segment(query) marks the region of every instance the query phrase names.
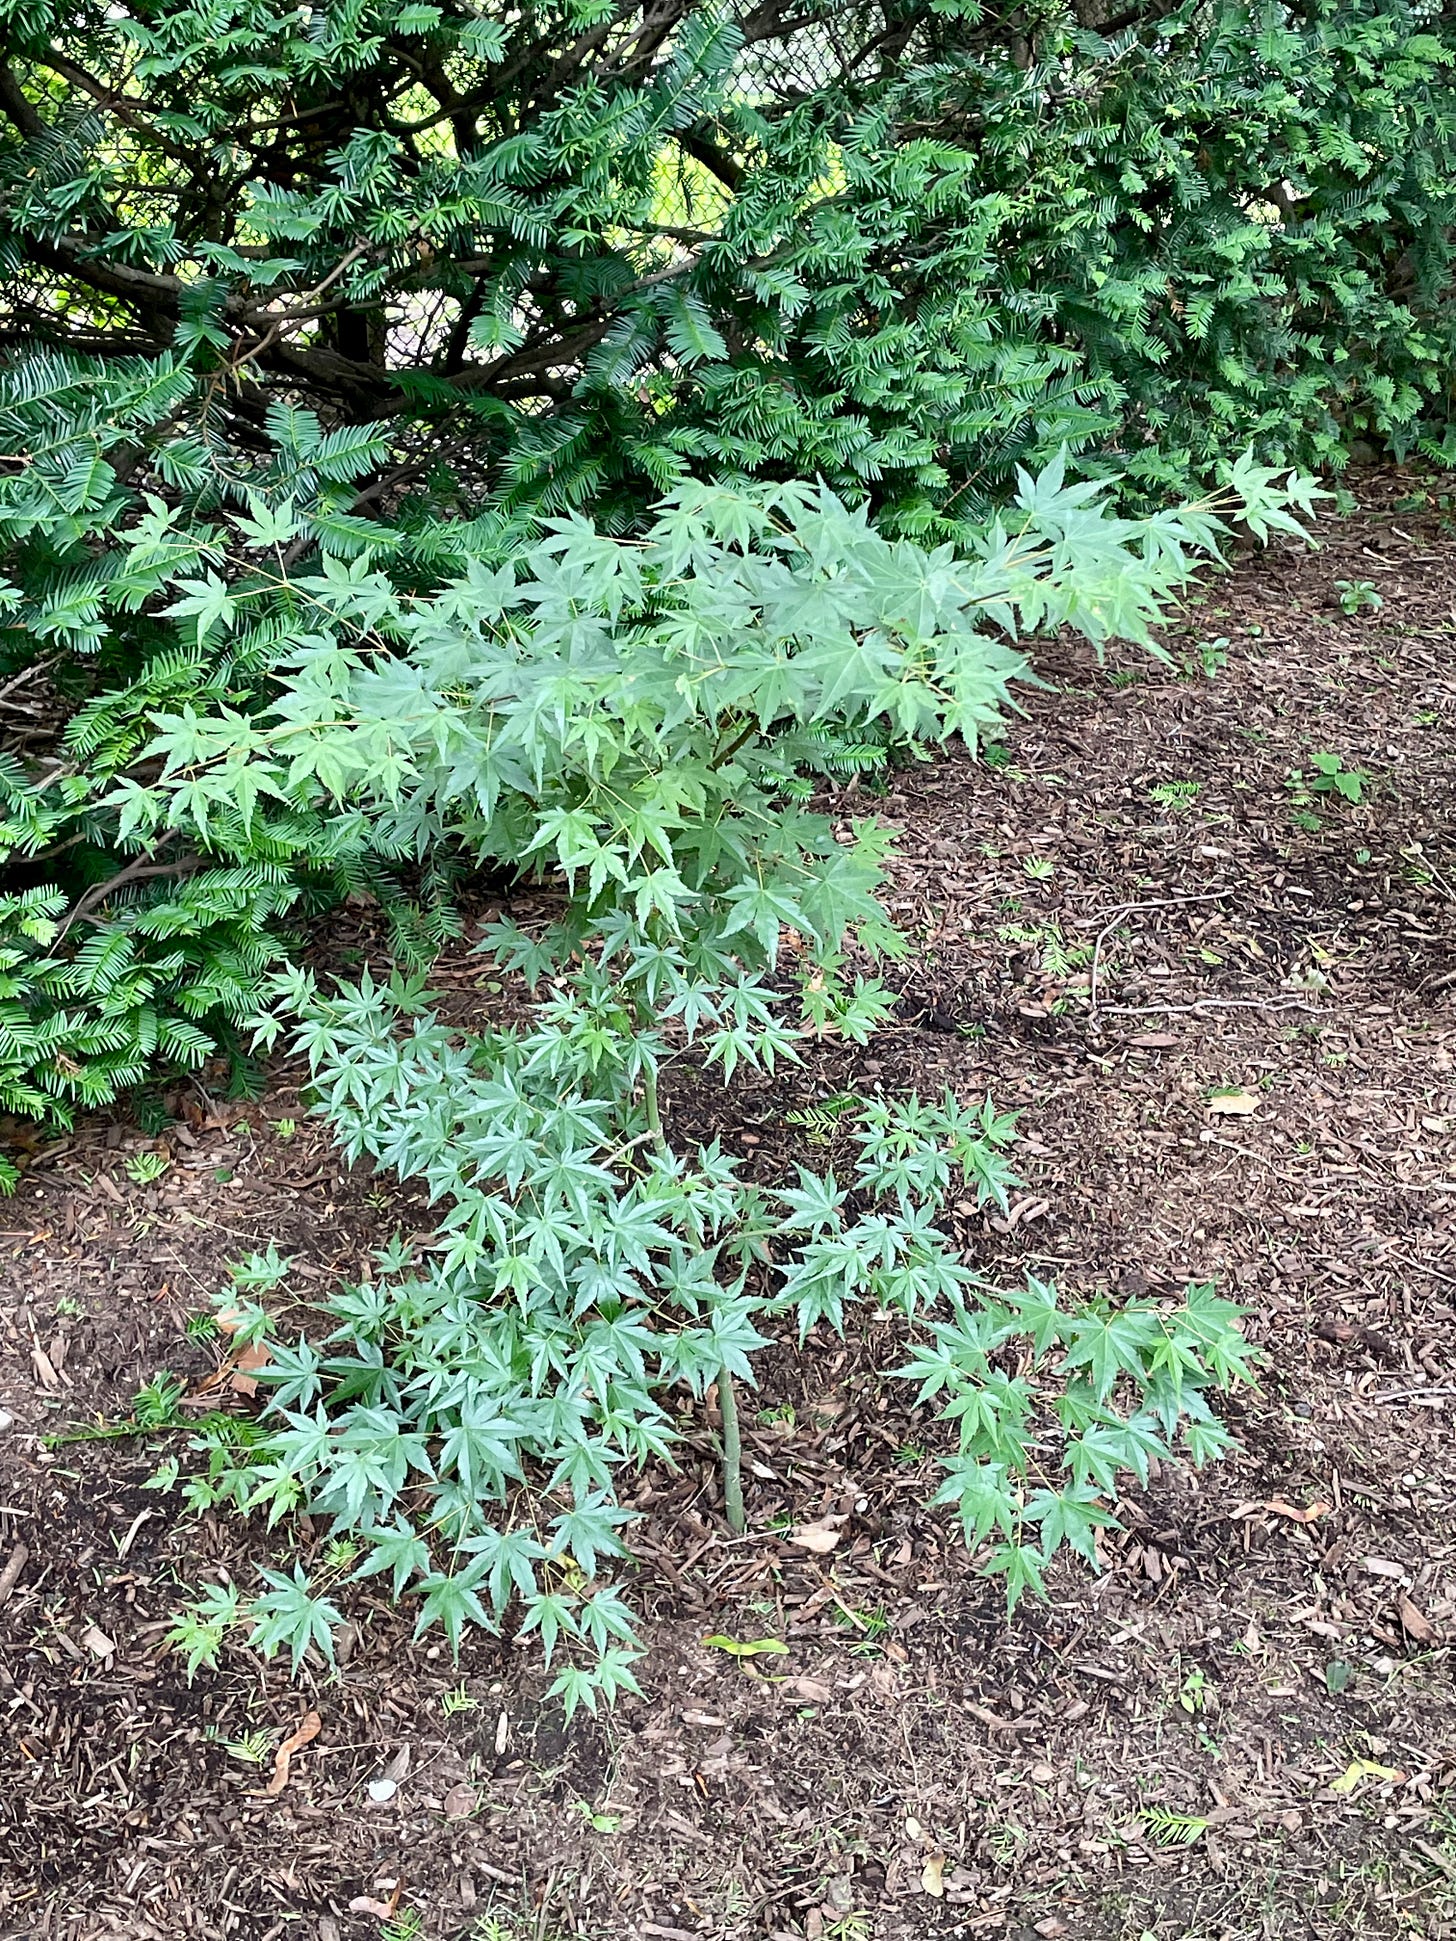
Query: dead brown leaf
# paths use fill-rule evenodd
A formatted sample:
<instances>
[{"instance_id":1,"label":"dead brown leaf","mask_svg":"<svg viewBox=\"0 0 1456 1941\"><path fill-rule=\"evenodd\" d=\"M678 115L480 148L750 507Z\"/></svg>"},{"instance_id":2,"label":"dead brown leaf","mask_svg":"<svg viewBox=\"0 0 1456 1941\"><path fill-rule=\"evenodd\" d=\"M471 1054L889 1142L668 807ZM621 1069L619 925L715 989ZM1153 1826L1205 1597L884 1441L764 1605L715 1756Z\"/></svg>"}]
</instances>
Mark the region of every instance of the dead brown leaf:
<instances>
[{"instance_id":1,"label":"dead brown leaf","mask_svg":"<svg viewBox=\"0 0 1456 1941\"><path fill-rule=\"evenodd\" d=\"M228 1385L233 1391L246 1397L255 1397L259 1388L254 1372L266 1365L269 1359L268 1349L263 1342L251 1342L237 1353Z\"/></svg>"},{"instance_id":2,"label":"dead brown leaf","mask_svg":"<svg viewBox=\"0 0 1456 1941\"><path fill-rule=\"evenodd\" d=\"M447 1819L467 1819L474 1813L478 1804L478 1797L474 1789L462 1782L454 1785L445 1793L442 1803L443 1810Z\"/></svg>"},{"instance_id":3,"label":"dead brown leaf","mask_svg":"<svg viewBox=\"0 0 1456 1941\"><path fill-rule=\"evenodd\" d=\"M1437 1643L1438 1634L1434 1626L1409 1597L1403 1593L1398 1597L1397 1608L1401 1625L1408 1635L1424 1645Z\"/></svg>"},{"instance_id":4,"label":"dead brown leaf","mask_svg":"<svg viewBox=\"0 0 1456 1941\"><path fill-rule=\"evenodd\" d=\"M387 1902L363 1895L353 1897L348 1903L348 1911L369 1915L381 1921L391 1920L396 1910L400 1896L400 1889L397 1885Z\"/></svg>"},{"instance_id":5,"label":"dead brown leaf","mask_svg":"<svg viewBox=\"0 0 1456 1941\"><path fill-rule=\"evenodd\" d=\"M275 1755L274 1769L266 1787L254 1797L275 1797L281 1793L289 1780L292 1754L315 1738L321 1729L321 1717L316 1711L309 1711L296 1730L281 1743Z\"/></svg>"},{"instance_id":6,"label":"dead brown leaf","mask_svg":"<svg viewBox=\"0 0 1456 1941\"><path fill-rule=\"evenodd\" d=\"M1257 1112L1262 1101L1259 1096L1244 1090L1215 1093L1207 1102L1207 1109L1212 1115L1247 1116Z\"/></svg>"},{"instance_id":7,"label":"dead brown leaf","mask_svg":"<svg viewBox=\"0 0 1456 1941\"><path fill-rule=\"evenodd\" d=\"M806 1676L798 1676L791 1681L791 1689L800 1697L812 1703L822 1704L830 1702L833 1697L833 1687L823 1681Z\"/></svg>"},{"instance_id":8,"label":"dead brown leaf","mask_svg":"<svg viewBox=\"0 0 1456 1941\"><path fill-rule=\"evenodd\" d=\"M1314 1503L1306 1509L1300 1509L1285 1502L1281 1499L1272 1499L1260 1506L1267 1512L1287 1519L1301 1525L1310 1525L1331 1512L1331 1505L1321 1501Z\"/></svg>"},{"instance_id":9,"label":"dead brown leaf","mask_svg":"<svg viewBox=\"0 0 1456 1941\"><path fill-rule=\"evenodd\" d=\"M789 1544L819 1555L829 1554L837 1545L843 1533L842 1527L847 1520L843 1514L830 1514L816 1521L797 1526L790 1532L786 1540Z\"/></svg>"}]
</instances>

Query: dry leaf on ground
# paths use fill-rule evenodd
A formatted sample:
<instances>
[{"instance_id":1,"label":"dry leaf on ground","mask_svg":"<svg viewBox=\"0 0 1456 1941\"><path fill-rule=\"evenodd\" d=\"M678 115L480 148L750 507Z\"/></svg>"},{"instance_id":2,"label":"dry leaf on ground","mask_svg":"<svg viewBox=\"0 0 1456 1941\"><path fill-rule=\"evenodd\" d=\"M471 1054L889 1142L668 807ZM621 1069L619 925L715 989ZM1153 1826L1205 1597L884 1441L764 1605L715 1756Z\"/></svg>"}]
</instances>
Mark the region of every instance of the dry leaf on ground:
<instances>
[{"instance_id":1,"label":"dry leaf on ground","mask_svg":"<svg viewBox=\"0 0 1456 1941\"><path fill-rule=\"evenodd\" d=\"M704 1646L719 1649L738 1659L746 1659L762 1655L786 1655L789 1647L784 1642L771 1638L743 1641L733 1639L723 1634L713 1634L703 1639Z\"/></svg>"},{"instance_id":2,"label":"dry leaf on ground","mask_svg":"<svg viewBox=\"0 0 1456 1941\"><path fill-rule=\"evenodd\" d=\"M254 1372L266 1365L269 1359L268 1349L262 1341L255 1341L242 1348L236 1357L228 1385L233 1391L246 1397L255 1397L259 1388Z\"/></svg>"},{"instance_id":3,"label":"dry leaf on ground","mask_svg":"<svg viewBox=\"0 0 1456 1941\"><path fill-rule=\"evenodd\" d=\"M1206 1106L1210 1113L1233 1116L1247 1116L1257 1112L1262 1100L1256 1095L1245 1090L1228 1091L1212 1094Z\"/></svg>"},{"instance_id":4,"label":"dry leaf on ground","mask_svg":"<svg viewBox=\"0 0 1456 1941\"><path fill-rule=\"evenodd\" d=\"M1397 1606L1400 1623L1408 1635L1423 1644L1432 1644L1438 1641L1437 1629L1410 1598L1401 1593Z\"/></svg>"},{"instance_id":5,"label":"dry leaf on ground","mask_svg":"<svg viewBox=\"0 0 1456 1941\"><path fill-rule=\"evenodd\" d=\"M1364 1779L1370 1778L1385 1782L1398 1782L1405 1776L1400 1770L1384 1766L1366 1759L1356 1759L1350 1763L1343 1774L1331 1783L1330 1791L1341 1796L1352 1794Z\"/></svg>"},{"instance_id":6,"label":"dry leaf on ground","mask_svg":"<svg viewBox=\"0 0 1456 1941\"><path fill-rule=\"evenodd\" d=\"M275 1755L274 1769L266 1787L255 1797L277 1797L288 1783L292 1754L316 1737L321 1729L321 1717L316 1711L310 1711L299 1724L298 1728L281 1743Z\"/></svg>"},{"instance_id":7,"label":"dry leaf on ground","mask_svg":"<svg viewBox=\"0 0 1456 1941\"><path fill-rule=\"evenodd\" d=\"M843 1526L847 1520L845 1516L836 1514L797 1526L791 1531L786 1540L792 1545L818 1555L828 1554L837 1546L843 1534Z\"/></svg>"},{"instance_id":8,"label":"dry leaf on ground","mask_svg":"<svg viewBox=\"0 0 1456 1941\"><path fill-rule=\"evenodd\" d=\"M1332 1506L1320 1500L1304 1509L1288 1504L1282 1499L1272 1499L1261 1505L1267 1512L1287 1519L1302 1525L1312 1524L1329 1513Z\"/></svg>"}]
</instances>

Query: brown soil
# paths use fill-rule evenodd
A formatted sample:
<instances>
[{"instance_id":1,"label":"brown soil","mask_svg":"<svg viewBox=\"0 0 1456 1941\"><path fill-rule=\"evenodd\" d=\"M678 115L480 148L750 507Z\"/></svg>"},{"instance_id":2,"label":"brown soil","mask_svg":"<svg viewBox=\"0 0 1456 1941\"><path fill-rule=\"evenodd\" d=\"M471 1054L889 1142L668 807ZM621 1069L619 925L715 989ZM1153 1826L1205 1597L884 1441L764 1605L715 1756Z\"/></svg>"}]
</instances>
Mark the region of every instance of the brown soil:
<instances>
[{"instance_id":1,"label":"brown soil","mask_svg":"<svg viewBox=\"0 0 1456 1941\"><path fill-rule=\"evenodd\" d=\"M238 1653L191 1685L160 1642L183 1589L226 1571L250 1583L269 1540L142 1486L176 1439L43 1442L44 1435L127 1414L135 1387L164 1366L201 1382L216 1356L184 1333L234 1257L271 1240L298 1257L301 1293L349 1273L417 1204L393 1184L342 1170L281 1069L260 1105L224 1108L189 1091L165 1136L99 1123L29 1155L0 1278L0 1710L0 1935L317 1941L784 1936L876 1941L945 1934L1090 1941L1456 1935L1456 1716L1448 1640L1456 1633L1453 1295L1456 1291L1456 991L1451 763L1456 536L1413 480L1364 479L1364 513L1326 531L1322 550L1248 554L1169 641L1171 666L1056 650L989 768L957 755L899 774L878 809L902 832L893 902L915 945L898 1023L865 1057L828 1056L782 1082L675 1100L679 1123L711 1115L735 1149L777 1169L787 1113L846 1086L951 1086L1021 1108L1023 1186L1008 1218L966 1217L965 1252L990 1274L1052 1273L1070 1290L1160 1291L1214 1277L1245 1301L1268 1364L1263 1390L1228 1406L1241 1452L1201 1476L1170 1465L1124 1503L1104 1575L1058 1566L1051 1601L1010 1621L941 1514L928 1512L939 1437L889 1374L901 1351L887 1323L769 1353L749 1435L752 1536L729 1538L707 1449L642 1488L634 1598L647 1615L646 1699L564 1727L530 1653L476 1642L457 1666L367 1590L353 1597L343 1676L302 1682ZM1365 800L1300 803L1287 778L1323 751L1370 775ZM260 1798L275 1747L311 1707L323 1721L277 1798ZM773 1530L832 1510L850 1517L837 1550L809 1559ZM762 1677L701 1642L712 1632L789 1644ZM1335 582L1372 582L1385 604L1343 615ZM159 1183L137 1184L125 1163L150 1148L172 1161ZM482 968L464 955L442 974L466 1003ZM1228 664L1211 680L1184 659L1211 639ZM1246 1090L1254 1111L1213 1110L1217 1087ZM350 1900L393 1901L393 1929Z\"/></svg>"}]
</instances>

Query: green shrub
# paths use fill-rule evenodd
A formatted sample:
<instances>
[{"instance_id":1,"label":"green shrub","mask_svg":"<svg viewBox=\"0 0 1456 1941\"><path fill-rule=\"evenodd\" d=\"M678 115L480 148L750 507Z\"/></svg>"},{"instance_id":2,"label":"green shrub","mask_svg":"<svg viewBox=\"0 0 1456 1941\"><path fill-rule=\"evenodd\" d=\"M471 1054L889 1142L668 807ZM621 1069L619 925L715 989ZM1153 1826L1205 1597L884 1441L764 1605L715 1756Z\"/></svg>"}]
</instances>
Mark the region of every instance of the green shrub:
<instances>
[{"instance_id":1,"label":"green shrub","mask_svg":"<svg viewBox=\"0 0 1456 1941\"><path fill-rule=\"evenodd\" d=\"M362 1547L356 1575L384 1573L457 1648L466 1623L497 1630L518 1598L523 1628L567 1654L554 1686L571 1710L631 1683L632 1618L602 1567L624 1553L616 1473L668 1454L683 1430L670 1393L719 1397L728 1519L743 1526L736 1394L776 1318L842 1331L856 1301L926 1324L932 1341L908 1371L960 1424L962 1448L945 1491L1017 1599L1064 1543L1091 1555L1110 1472L1141 1468L1176 1435L1198 1460L1221 1444L1203 1392L1243 1372L1235 1311L1199 1293L1182 1313L1058 1307L1046 1289L987 1300L936 1224L948 1197L1006 1204L1011 1123L985 1104L874 1099L844 1123L857 1153L850 1181L802 1169L793 1185L749 1186L718 1145L668 1140L659 1077L673 1066L703 1077L793 1060L806 1039L866 1040L890 1008L872 959L901 946L876 897L888 837L872 823L842 830L798 785L826 756L818 728L859 737L882 721L928 742L983 733L1028 667L1010 640L1051 627L1140 639L1222 530L1209 506L1132 522L1056 470L1022 484L1016 519L988 525L970 556L887 539L822 487L681 488L640 539L613 539L572 518L501 570L473 566L429 596L403 598L377 570L307 576L319 639L294 654L288 688L256 717L157 716L154 781L124 784L123 813L140 833L208 827L244 794L258 816L363 817L392 849L458 844L472 859L552 872L560 892L555 920L532 934L502 916L480 946L536 993L524 1024L463 1038L429 1012L420 980L322 991L311 973L285 971L260 1026L265 1042L289 1032L347 1155L422 1181L443 1212L422 1263L392 1245L371 1282L330 1296L324 1340L270 1341L271 1407L249 1440L203 1436L209 1463L190 1500L281 1516L306 1508ZM1293 526L1286 489L1246 462L1229 497L1256 529ZM300 1577L273 1582L306 1645L324 1636L314 1594ZM1024 1334L1044 1381L1008 1380L990 1358ZM178 1625L178 1646L215 1655L224 1635L202 1610ZM1032 1438L1061 1446L1061 1482L1031 1462ZM235 1313L241 1339L271 1332L266 1307ZM260 1637L281 1646L287 1627L272 1602ZM242 594L219 624L251 624ZM283 1268L256 1262L259 1286Z\"/></svg>"},{"instance_id":2,"label":"green shrub","mask_svg":"<svg viewBox=\"0 0 1456 1941\"><path fill-rule=\"evenodd\" d=\"M810 1035L864 1041L887 1009L874 960L899 944L876 899L886 834L826 813L825 778L880 766L887 746L979 738L1029 671L1019 643L1059 627L1140 641L1236 515L1261 537L1311 501L1299 464L1339 461L1352 435L1439 439L1449 367L1450 100L1445 31L1405 4L1137 8L1098 35L1057 4L993 19L969 0L886 14L551 0L490 19L458 0L166 0L159 6L0 1L0 704L20 689L48 723L0 764L0 1105L57 1116L104 1101L162 1061L195 1065L243 1030L294 923L346 893L385 903L401 958L422 962L449 928L452 878L485 863L554 883L559 914L541 934L497 923L486 946L537 992L521 1028L461 1040L434 1022L416 983L320 989L285 970L260 1026L306 1050L345 1148L428 1184L443 1224L423 1264L391 1247L372 1285L334 1293L327 1341L272 1345L273 1408L256 1424L213 1423L189 1500L334 1519L322 1576L274 1569L255 1604L214 1589L175 1634L196 1667L245 1619L260 1651L329 1655L335 1583L354 1567L419 1596L422 1623L501 1625L514 1601L551 1656L568 1710L631 1684L631 1617L601 1567L623 1547L616 1472L665 1451L684 1427L675 1400L718 1394L728 1515L740 1522L735 1389L777 1317L838 1329L862 1299L922 1330L910 1371L961 1430L945 1493L1015 1600L1063 1544L1093 1554L1109 1479L1179 1437L1196 1458L1218 1445L1204 1392L1242 1372L1233 1311L1196 1289L1182 1311L1059 1310L1046 1289L986 1298L951 1256L935 1222L947 1193L1004 1194L1009 1128L991 1108L873 1099L845 1127L864 1210L828 1172L749 1189L720 1150L667 1138L658 1074L773 1067ZM1119 517L1101 478L1144 506L1221 482L1181 512ZM241 1292L264 1292L283 1264L266 1256L241 1269ZM1030 1373L1008 1383L994 1357L1019 1339ZM1055 1484L1030 1466L1030 1439L1058 1450ZM265 1308L244 1303L243 1338L271 1331Z\"/></svg>"},{"instance_id":3,"label":"green shrub","mask_svg":"<svg viewBox=\"0 0 1456 1941\"><path fill-rule=\"evenodd\" d=\"M427 596L471 560L498 569L553 516L588 506L599 531L635 533L681 481L819 478L888 531L973 548L990 508L1064 449L1148 502L1187 491L1248 446L1266 464L1339 463L1352 436L1439 445L1451 362L1449 29L1427 9L1390 0L1129 9L1099 36L1054 3L1002 19L960 0L885 19L867 6L825 21L769 6L737 15L689 1L646 15L599 0L557 0L496 22L462 2L230 0L140 8L0 0L0 729L8 695L26 704L25 739L0 764L0 866L0 1038L0 1107L59 1115L105 1102L159 1060L194 1065L235 1035L261 970L319 904L351 892L384 902L404 953L425 961L449 922L450 855L423 869L365 818L296 816L214 793L208 823L143 836L124 804L147 781L152 714L251 720L289 685L312 639L319 579ZM876 767L885 735L819 728L841 766Z\"/></svg>"}]
</instances>

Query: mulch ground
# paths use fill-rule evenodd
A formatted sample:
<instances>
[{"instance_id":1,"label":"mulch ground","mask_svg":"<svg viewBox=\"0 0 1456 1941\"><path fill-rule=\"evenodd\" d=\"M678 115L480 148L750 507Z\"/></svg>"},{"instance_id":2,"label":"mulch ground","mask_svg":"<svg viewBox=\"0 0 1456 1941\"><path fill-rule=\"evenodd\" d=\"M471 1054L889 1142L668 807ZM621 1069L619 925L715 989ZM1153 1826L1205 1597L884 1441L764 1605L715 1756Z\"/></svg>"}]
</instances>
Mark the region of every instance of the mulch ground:
<instances>
[{"instance_id":1,"label":"mulch ground","mask_svg":"<svg viewBox=\"0 0 1456 1941\"><path fill-rule=\"evenodd\" d=\"M727 1532L707 1442L640 1488L633 1597L646 1616L645 1698L564 1727L530 1653L474 1642L456 1666L367 1589L350 1597L342 1676L299 1684L241 1652L191 1684L161 1641L184 1588L227 1574L253 1582L267 1535L209 1516L190 1521L146 1479L184 1439L44 1440L129 1411L134 1390L163 1367L203 1383L217 1353L187 1331L234 1257L271 1241L296 1256L302 1294L348 1275L418 1204L393 1182L341 1169L283 1066L258 1104L230 1107L188 1087L163 1134L93 1122L58 1144L30 1144L0 1263L0 1935L326 1941L775 1936L880 1941L939 1935L1115 1941L1456 1935L1456 1526L1456 1267L1453 745L1456 530L1418 480L1374 474L1359 482L1364 511L1323 531L1321 549L1248 553L1168 639L1169 665L1055 649L988 764L956 755L897 773L874 809L901 832L892 901L914 944L896 1025L864 1055L827 1054L783 1079L670 1101L680 1131L708 1118L768 1175L784 1163L787 1116L844 1089L952 1087L1021 1110L1023 1179L1008 1218L967 1215L957 1238L984 1271L1136 1296L1213 1278L1243 1301L1268 1362L1262 1388L1227 1405L1239 1453L1200 1475L1169 1464L1123 1502L1102 1575L1059 1564L1048 1604L1007 1617L942 1514L930 1512L939 1435L889 1373L902 1354L890 1323L767 1353L749 1414L750 1538ZM313 1708L323 1723L276 1797L261 1797L277 1746ZM1299 788L1321 753L1370 778L1359 803ZM836 1549L812 1558L781 1540L785 1518L846 1517ZM787 1643L764 1677L702 1641L710 1634ZM441 975L467 1010L483 966L462 953ZM1369 582L1384 604L1343 614L1336 582Z\"/></svg>"}]
</instances>

